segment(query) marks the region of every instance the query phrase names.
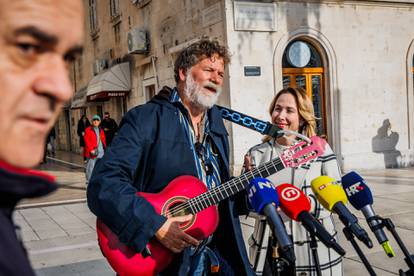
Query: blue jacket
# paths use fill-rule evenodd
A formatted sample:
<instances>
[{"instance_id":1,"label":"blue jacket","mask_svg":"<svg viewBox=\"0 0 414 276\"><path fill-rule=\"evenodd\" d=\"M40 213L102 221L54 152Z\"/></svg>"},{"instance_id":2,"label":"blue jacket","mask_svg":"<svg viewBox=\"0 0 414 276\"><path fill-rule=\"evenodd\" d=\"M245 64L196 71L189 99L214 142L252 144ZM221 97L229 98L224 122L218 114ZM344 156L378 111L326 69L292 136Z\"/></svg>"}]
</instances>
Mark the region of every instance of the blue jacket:
<instances>
[{"instance_id":1,"label":"blue jacket","mask_svg":"<svg viewBox=\"0 0 414 276\"><path fill-rule=\"evenodd\" d=\"M88 186L87 194L89 208L99 218L119 237L120 241L126 244L138 252L142 252L146 245L166 220L164 216L157 214L151 204L143 198L135 195L137 191L156 193L161 191L171 181L175 178L182 175L189 175L198 176L190 145L179 121L177 107L168 100L170 89L166 87L148 103L131 109L123 118L117 135L101 160L97 163ZM213 239L220 254L230 263L232 267L238 269L237 274L254 274L250 266L242 236L235 199L231 197L219 204L220 222ZM210 135L220 157L221 171L221 178L223 182L229 179L229 154L228 135L223 123L219 110L214 106L208 113L210 125ZM188 112L182 107L182 112Z\"/></svg>"}]
</instances>

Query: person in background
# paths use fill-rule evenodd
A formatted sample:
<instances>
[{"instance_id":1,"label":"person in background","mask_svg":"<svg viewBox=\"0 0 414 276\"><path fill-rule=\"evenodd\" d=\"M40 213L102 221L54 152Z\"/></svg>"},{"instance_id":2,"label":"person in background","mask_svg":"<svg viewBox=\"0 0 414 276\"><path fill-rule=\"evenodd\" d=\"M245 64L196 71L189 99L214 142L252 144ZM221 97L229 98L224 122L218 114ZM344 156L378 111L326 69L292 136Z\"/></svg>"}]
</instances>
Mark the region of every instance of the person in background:
<instances>
[{"instance_id":1,"label":"person in background","mask_svg":"<svg viewBox=\"0 0 414 276\"><path fill-rule=\"evenodd\" d=\"M41 163L42 164L47 162L47 155L53 156L54 158L56 151L56 134L55 129L53 126L51 130L50 130L48 135L46 141L45 149L43 159Z\"/></svg>"},{"instance_id":2,"label":"person in background","mask_svg":"<svg viewBox=\"0 0 414 276\"><path fill-rule=\"evenodd\" d=\"M56 134L55 129L53 126L47 138L47 144L50 144L50 150L49 154L54 157L55 157L56 153Z\"/></svg>"},{"instance_id":3,"label":"person in background","mask_svg":"<svg viewBox=\"0 0 414 276\"><path fill-rule=\"evenodd\" d=\"M249 263L240 227L239 214L245 201L238 201L233 195L219 203L220 217L217 228L213 235L201 242L182 230L178 225L191 219L191 215L168 217L158 214L150 203L143 197L136 195L137 191L157 193L164 189L173 179L183 175L192 175L202 180L207 189L212 189L230 179L228 135L219 110L215 105L223 85L225 66L230 60L227 48L213 40L202 39L187 47L178 56L174 67L176 88L165 87L146 104L131 109L123 118L118 132L102 160L98 162L87 189L88 205L92 212L118 236L120 241L137 252L142 252L151 239L155 239L177 255L161 275L207 275L214 268L219 268L218 275L254 275Z\"/></svg>"},{"instance_id":4,"label":"person in background","mask_svg":"<svg viewBox=\"0 0 414 276\"><path fill-rule=\"evenodd\" d=\"M84 149L85 145L84 140L85 129L90 126L90 123L86 115L82 115L78 122L77 128L77 132L79 139L79 144L80 148L84 151ZM84 159L85 160L86 160L85 156ZM83 155L85 155L84 152Z\"/></svg>"},{"instance_id":5,"label":"person in background","mask_svg":"<svg viewBox=\"0 0 414 276\"><path fill-rule=\"evenodd\" d=\"M313 179L322 175L327 175L341 182L341 173L335 155L327 143L324 154L309 165L304 165L297 168L287 168L267 178L276 185L286 183L293 184L302 190L311 199L312 207L312 213L333 236L337 235L331 213L320 205L312 191L310 184ZM311 101L302 88L293 88L289 87L278 92L273 99L269 108L272 123L283 129L298 132L309 137L316 135L316 119ZM264 217L256 217L254 233L251 238L254 242L250 249L251 262L261 264L255 268L256 272L265 275L275 275L275 266L274 251L277 246L275 239L263 240L263 236L269 236L269 228ZM280 275L312 275L316 272L311 252L309 235L299 222L288 220L284 223L288 232L292 237L296 259L295 267L286 267ZM251 148L245 156L244 170L250 170L273 159L297 141L295 135L286 135L276 139L265 135L262 143ZM328 249L325 245L318 241L318 252L322 275L327 276L337 276L342 275L342 258L334 250ZM267 227L264 232L257 230ZM259 244L262 239L264 244Z\"/></svg>"},{"instance_id":6,"label":"person in background","mask_svg":"<svg viewBox=\"0 0 414 276\"><path fill-rule=\"evenodd\" d=\"M0 0L0 131L1 135L0 154L0 275L15 276L35 276L19 233L19 227L14 220L14 210L19 201L25 198L35 198L48 194L58 188L54 177L45 173L33 170L40 162L44 154L47 135L55 123L64 104L74 95L69 77L70 64L81 53L83 42L83 1L25 0Z\"/></svg>"},{"instance_id":7,"label":"person in background","mask_svg":"<svg viewBox=\"0 0 414 276\"><path fill-rule=\"evenodd\" d=\"M98 159L102 158L104 155L104 151L106 147L106 140L105 135L103 131L100 127L101 120L99 115L94 115L92 118L92 125L85 129L84 139L85 145L84 152L84 156L87 160L86 167L86 180L88 184L93 170Z\"/></svg>"},{"instance_id":8,"label":"person in background","mask_svg":"<svg viewBox=\"0 0 414 276\"><path fill-rule=\"evenodd\" d=\"M104 117L101 123L101 127L104 131L106 139L106 140L108 147L111 143L118 129L118 126L115 120L111 118L110 119L110 114L109 112L105 112L104 115Z\"/></svg>"}]
</instances>

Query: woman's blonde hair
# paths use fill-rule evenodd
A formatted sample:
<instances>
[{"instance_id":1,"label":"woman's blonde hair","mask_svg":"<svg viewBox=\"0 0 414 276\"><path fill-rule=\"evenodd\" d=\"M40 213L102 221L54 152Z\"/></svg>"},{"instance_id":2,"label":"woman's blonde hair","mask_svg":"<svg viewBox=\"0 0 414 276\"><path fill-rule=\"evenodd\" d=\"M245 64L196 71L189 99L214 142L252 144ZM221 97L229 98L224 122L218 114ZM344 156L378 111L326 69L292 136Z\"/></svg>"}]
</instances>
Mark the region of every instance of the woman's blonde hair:
<instances>
[{"instance_id":1,"label":"woman's blonde hair","mask_svg":"<svg viewBox=\"0 0 414 276\"><path fill-rule=\"evenodd\" d=\"M303 134L309 137L316 135L316 118L314 114L314 110L313 105L311 101L307 95L305 89L298 87L296 88L290 87L281 90L276 94L271 103L269 107L269 113L271 117L277 101L280 96L284 94L291 94L295 99L300 119L299 133ZM268 142L273 138L267 135L263 138L263 142Z\"/></svg>"}]
</instances>

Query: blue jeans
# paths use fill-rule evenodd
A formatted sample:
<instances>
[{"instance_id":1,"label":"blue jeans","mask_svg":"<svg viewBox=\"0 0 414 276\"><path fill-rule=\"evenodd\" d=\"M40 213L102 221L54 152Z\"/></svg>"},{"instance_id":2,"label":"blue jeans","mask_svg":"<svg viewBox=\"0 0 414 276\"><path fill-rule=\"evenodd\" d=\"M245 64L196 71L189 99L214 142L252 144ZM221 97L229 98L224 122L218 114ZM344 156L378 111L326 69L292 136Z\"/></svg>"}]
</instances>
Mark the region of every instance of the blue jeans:
<instances>
[{"instance_id":1,"label":"blue jeans","mask_svg":"<svg viewBox=\"0 0 414 276\"><path fill-rule=\"evenodd\" d=\"M99 158L88 158L87 161L85 169L85 174L87 183L88 183L90 179L95 165L98 159Z\"/></svg>"}]
</instances>

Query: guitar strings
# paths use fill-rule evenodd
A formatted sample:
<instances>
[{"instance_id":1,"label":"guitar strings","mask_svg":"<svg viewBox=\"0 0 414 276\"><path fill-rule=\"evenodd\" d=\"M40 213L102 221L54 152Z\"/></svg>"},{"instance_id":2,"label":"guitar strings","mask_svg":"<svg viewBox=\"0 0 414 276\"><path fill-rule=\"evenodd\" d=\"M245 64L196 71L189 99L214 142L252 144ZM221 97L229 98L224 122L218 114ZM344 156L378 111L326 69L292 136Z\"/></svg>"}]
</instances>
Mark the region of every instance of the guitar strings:
<instances>
[{"instance_id":1,"label":"guitar strings","mask_svg":"<svg viewBox=\"0 0 414 276\"><path fill-rule=\"evenodd\" d=\"M212 199L214 204L214 194L218 199L220 194L223 195L223 191L226 192L227 196L225 196L220 200L222 200L230 196L227 192L229 189L234 194L232 187L236 188L236 193L241 191L244 187L240 189L236 186L236 181L242 183L241 178L244 176L246 180L250 180L249 179L246 174L250 173L251 177L255 177L255 174L259 173L260 177L264 171L269 175L271 175L268 170L268 168L272 168L277 169L272 174L276 173L278 170L276 166L282 164L284 165L280 157L269 161L264 164L258 168L256 168L248 172L243 173L242 175L227 182L220 186L214 188L196 197L189 200L178 206L171 208L170 213L176 214L190 207L196 213L213 205L211 202ZM303 156L303 160L317 155L314 152L310 152L308 156ZM292 151L296 153L304 148L298 147ZM200 204L204 202L206 206L205 208L203 204ZM307 160L308 162L313 160ZM206 201L208 199L209 203ZM191 206L193 204L194 208Z\"/></svg>"},{"instance_id":2,"label":"guitar strings","mask_svg":"<svg viewBox=\"0 0 414 276\"><path fill-rule=\"evenodd\" d=\"M194 206L193 210L197 212L196 213L213 205L214 204L214 195L219 198L218 194L223 194L225 191L227 196L222 199L229 197L229 193L226 191L230 190L234 194L232 187L236 188L236 193L241 191L244 187L238 190L237 184L242 183L241 178L244 177L248 180L247 174L251 174L251 178L258 174L261 176L264 171L270 176L268 169L273 168L277 170L276 166L284 163L282 161L279 157L266 163L261 166L250 171L244 173L238 177L234 178L227 182L208 191L185 202L179 205L168 210L167 215L170 214L173 216L183 211L189 207L192 208L191 204ZM213 199L213 204L211 202L209 198ZM205 202L206 207L201 203ZM206 202L207 199L210 203L210 204ZM202 208L195 208L200 207Z\"/></svg>"},{"instance_id":3,"label":"guitar strings","mask_svg":"<svg viewBox=\"0 0 414 276\"><path fill-rule=\"evenodd\" d=\"M237 183L236 182L242 183L240 178L244 177L247 181L248 179L247 174L251 174L251 178L255 176L255 174L260 173L260 176L264 171L270 175L267 169L272 167L276 168L275 165L281 164L280 160L274 160L264 164L264 165L247 172L238 177L231 180L220 186L214 188L194 198L193 198L179 206L171 208L169 211L170 214L174 215L186 209L192 205L194 205L194 211L198 212L212 205L210 200L210 204L206 203L206 199L210 198L215 194L217 199L221 193L222 196L225 191L226 195L223 199L229 197L228 190L234 193L232 189ZM236 186L235 188L237 192L241 191L244 187L239 190ZM201 203L205 202L205 204ZM206 205L206 207L203 206Z\"/></svg>"},{"instance_id":4,"label":"guitar strings","mask_svg":"<svg viewBox=\"0 0 414 276\"><path fill-rule=\"evenodd\" d=\"M276 164L276 162L272 162L253 170L246 172L237 178L235 178L228 182L220 186L216 189L211 190L197 197L192 199L196 203L200 203L204 201L209 198L211 193L211 196L216 195L216 198L219 198L218 194L222 194L225 192L226 195L223 198L223 199L228 197L240 191L245 188L245 185L241 186L238 184L243 184L242 179L243 178L248 181L250 180L249 177L251 178L255 177L255 174L259 173L260 175L264 172L266 172L270 175L267 169ZM230 195L229 195L228 191L230 190ZM250 175L248 178L248 173ZM206 209L208 207L208 203L207 205ZM280 164L280 162L277 163ZM211 201L210 204L211 206Z\"/></svg>"},{"instance_id":5,"label":"guitar strings","mask_svg":"<svg viewBox=\"0 0 414 276\"><path fill-rule=\"evenodd\" d=\"M178 206L174 207L169 210L169 214L175 215L191 206L193 203L195 208L194 208L196 212L198 212L212 205L210 199L210 205L205 200L209 198L215 194L217 199L219 194L223 194L224 191L228 195L222 199L229 197L228 190L233 191L231 188L237 184L236 181L242 183L240 179L241 177L245 177L248 181L247 174L251 174L251 177L253 177L258 173L261 175L264 171L270 176L268 169L272 167L276 169L276 173L279 170L275 167L283 162L278 158L265 163L259 167L245 173L238 177L231 180L220 186L214 188L196 197L191 199L184 203ZM237 193L243 189L238 189L235 186ZM204 207L204 204L200 204L203 202L206 202L206 207Z\"/></svg>"},{"instance_id":6,"label":"guitar strings","mask_svg":"<svg viewBox=\"0 0 414 276\"><path fill-rule=\"evenodd\" d=\"M276 167L278 165L282 163L280 158L275 159L265 163L264 165L247 172L243 173L243 174L236 178L234 178L228 182L220 186L218 186L218 189L213 189L207 192L209 193L226 192L228 198L229 194L227 192L229 189L233 195L235 193L232 188L236 189L236 193L237 192L246 187L242 187L240 190L235 184L242 183L240 178L244 177L247 180L251 180L246 175L251 174L250 178L251 177L255 177L255 175L259 173L260 177L265 171L269 176L275 172L271 173L270 173L268 169L272 168L276 169L275 173L276 172L278 171ZM192 199L196 201L205 197L209 195L206 193Z\"/></svg>"}]
</instances>

